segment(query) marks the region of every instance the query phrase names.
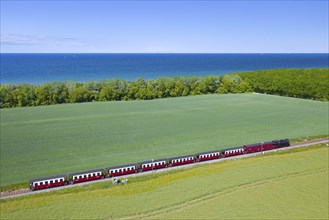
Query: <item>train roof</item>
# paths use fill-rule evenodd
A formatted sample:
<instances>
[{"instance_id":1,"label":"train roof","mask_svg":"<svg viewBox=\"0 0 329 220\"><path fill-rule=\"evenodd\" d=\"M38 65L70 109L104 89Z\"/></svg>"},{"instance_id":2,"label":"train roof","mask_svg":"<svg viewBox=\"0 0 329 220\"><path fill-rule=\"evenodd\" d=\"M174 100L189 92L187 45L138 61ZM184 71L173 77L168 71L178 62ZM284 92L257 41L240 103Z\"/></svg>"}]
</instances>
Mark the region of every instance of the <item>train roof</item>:
<instances>
[{"instance_id":1,"label":"train roof","mask_svg":"<svg viewBox=\"0 0 329 220\"><path fill-rule=\"evenodd\" d=\"M121 168L135 166L138 164L136 163L132 163L134 164L128 164L116 166L108 167L105 169L112 169Z\"/></svg>"},{"instance_id":2,"label":"train roof","mask_svg":"<svg viewBox=\"0 0 329 220\"><path fill-rule=\"evenodd\" d=\"M249 147L254 146L258 146L263 144L272 143L272 141L268 141L266 142L262 142L251 144L243 145Z\"/></svg>"},{"instance_id":3,"label":"train roof","mask_svg":"<svg viewBox=\"0 0 329 220\"><path fill-rule=\"evenodd\" d=\"M196 153L195 155L207 154L220 152L223 150L215 150L213 151L204 152Z\"/></svg>"},{"instance_id":4,"label":"train roof","mask_svg":"<svg viewBox=\"0 0 329 220\"><path fill-rule=\"evenodd\" d=\"M274 140L271 142L289 142L289 139L280 139L278 140Z\"/></svg>"},{"instance_id":5,"label":"train roof","mask_svg":"<svg viewBox=\"0 0 329 220\"><path fill-rule=\"evenodd\" d=\"M94 169L96 170L92 170L77 172L68 174L71 176L74 175L78 175L83 174L97 172L101 172L105 169Z\"/></svg>"},{"instance_id":6,"label":"train roof","mask_svg":"<svg viewBox=\"0 0 329 220\"><path fill-rule=\"evenodd\" d=\"M151 163L155 162L164 161L168 160L168 158L164 158L160 159L150 160L147 161L139 162L139 164Z\"/></svg>"},{"instance_id":7,"label":"train roof","mask_svg":"<svg viewBox=\"0 0 329 220\"><path fill-rule=\"evenodd\" d=\"M33 182L46 180L59 178L64 177L64 178L68 175L65 174L60 175L52 176L40 178L35 178L30 180L29 183L33 183Z\"/></svg>"},{"instance_id":8,"label":"train roof","mask_svg":"<svg viewBox=\"0 0 329 220\"><path fill-rule=\"evenodd\" d=\"M178 159L183 158L190 157L194 157L194 155L192 154L188 155L180 156L168 158L168 160Z\"/></svg>"}]
</instances>

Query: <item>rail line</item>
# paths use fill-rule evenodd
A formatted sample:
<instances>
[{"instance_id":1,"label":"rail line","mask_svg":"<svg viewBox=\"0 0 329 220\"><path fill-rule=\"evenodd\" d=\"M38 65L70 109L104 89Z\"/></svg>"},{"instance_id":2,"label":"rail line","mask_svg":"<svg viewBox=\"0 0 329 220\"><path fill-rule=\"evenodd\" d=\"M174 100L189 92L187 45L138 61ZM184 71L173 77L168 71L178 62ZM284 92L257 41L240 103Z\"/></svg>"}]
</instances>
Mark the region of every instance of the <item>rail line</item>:
<instances>
[{"instance_id":1,"label":"rail line","mask_svg":"<svg viewBox=\"0 0 329 220\"><path fill-rule=\"evenodd\" d=\"M216 159L202 162L183 165L180 166L170 167L163 169L147 171L144 172L120 176L119 178L135 177L137 176L146 175L154 173L165 172L171 170L178 169L182 169L203 164L217 163L223 161L242 158L251 157L256 155L263 154L291 149L310 146L329 142L329 138L325 138L323 139L315 140L296 143L288 147L281 148L265 151L247 154L240 155L231 157L223 158ZM64 189L69 188L86 185L100 182L109 181L113 178L104 178L106 179L97 180L70 185L54 188L45 189L38 191L32 191L28 188L7 192L1 192L0 199L4 199L17 197L42 193Z\"/></svg>"}]
</instances>

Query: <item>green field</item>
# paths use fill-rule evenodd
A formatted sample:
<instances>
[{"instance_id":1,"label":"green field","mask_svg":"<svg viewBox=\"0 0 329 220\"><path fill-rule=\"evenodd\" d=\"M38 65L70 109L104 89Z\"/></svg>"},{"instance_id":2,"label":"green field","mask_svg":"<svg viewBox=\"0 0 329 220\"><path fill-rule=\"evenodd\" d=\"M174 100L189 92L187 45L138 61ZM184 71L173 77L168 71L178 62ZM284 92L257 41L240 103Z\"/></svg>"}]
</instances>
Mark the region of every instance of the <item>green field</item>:
<instances>
[{"instance_id":1,"label":"green field","mask_svg":"<svg viewBox=\"0 0 329 220\"><path fill-rule=\"evenodd\" d=\"M324 134L328 134L328 102L323 102L257 94L231 94L229 95L209 95L162 99L147 101L113 102L73 104L25 108L1 109L1 186L26 181L31 178L98 168L127 163L199 152L280 138L296 138Z\"/></svg>"},{"instance_id":2,"label":"green field","mask_svg":"<svg viewBox=\"0 0 329 220\"><path fill-rule=\"evenodd\" d=\"M109 219L113 218L136 219L203 219L207 218L222 219L328 219L328 177L329 173L328 166L328 158L329 148L323 143L321 146L317 146L262 155L256 157L226 161L214 164L204 165L172 172L153 174L129 179L129 184L114 186L110 181L48 193L11 199L1 200L1 219Z\"/></svg>"}]
</instances>

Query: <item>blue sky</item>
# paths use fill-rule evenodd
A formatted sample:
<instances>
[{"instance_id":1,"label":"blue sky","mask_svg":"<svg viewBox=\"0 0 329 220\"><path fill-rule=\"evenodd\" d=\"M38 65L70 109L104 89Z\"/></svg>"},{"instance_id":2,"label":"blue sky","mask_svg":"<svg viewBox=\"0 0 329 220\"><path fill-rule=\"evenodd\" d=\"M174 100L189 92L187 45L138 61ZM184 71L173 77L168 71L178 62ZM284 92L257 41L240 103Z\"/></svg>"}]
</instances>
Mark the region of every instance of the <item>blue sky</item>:
<instances>
[{"instance_id":1,"label":"blue sky","mask_svg":"<svg viewBox=\"0 0 329 220\"><path fill-rule=\"evenodd\" d=\"M187 1L26 1L17 1L1 0L1 53L15 52L30 53L155 53L324 53L328 53L328 0L322 1L311 0L307 1Z\"/></svg>"}]
</instances>

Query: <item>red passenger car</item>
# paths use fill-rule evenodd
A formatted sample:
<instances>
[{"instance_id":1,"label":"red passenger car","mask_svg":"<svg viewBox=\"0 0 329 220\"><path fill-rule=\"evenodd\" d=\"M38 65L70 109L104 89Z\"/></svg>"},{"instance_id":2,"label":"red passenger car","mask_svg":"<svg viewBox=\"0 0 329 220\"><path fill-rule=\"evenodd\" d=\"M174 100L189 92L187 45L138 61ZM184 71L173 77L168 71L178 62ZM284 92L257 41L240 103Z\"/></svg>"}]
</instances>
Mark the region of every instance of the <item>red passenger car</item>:
<instances>
[{"instance_id":1,"label":"red passenger car","mask_svg":"<svg viewBox=\"0 0 329 220\"><path fill-rule=\"evenodd\" d=\"M32 190L36 190L48 188L60 186L63 186L67 184L67 179L66 175L56 175L58 176L53 176L49 177L34 179L30 180L29 185L30 189Z\"/></svg>"},{"instance_id":2,"label":"red passenger car","mask_svg":"<svg viewBox=\"0 0 329 220\"><path fill-rule=\"evenodd\" d=\"M192 163L194 162L194 155L185 155L187 156L182 156L171 158L168 159L170 167L171 166L176 166Z\"/></svg>"},{"instance_id":3,"label":"red passenger car","mask_svg":"<svg viewBox=\"0 0 329 220\"><path fill-rule=\"evenodd\" d=\"M238 147L224 149L222 153L224 157L228 157L233 156L240 155L244 153L244 150L242 146Z\"/></svg>"},{"instance_id":4,"label":"red passenger car","mask_svg":"<svg viewBox=\"0 0 329 220\"><path fill-rule=\"evenodd\" d=\"M274 149L275 147L272 142L261 142L263 143L259 143L246 145L243 146L245 153L251 153L263 151Z\"/></svg>"},{"instance_id":5,"label":"red passenger car","mask_svg":"<svg viewBox=\"0 0 329 220\"><path fill-rule=\"evenodd\" d=\"M72 173L68 175L70 178L71 183L77 183L94 180L103 178L104 176L103 171L104 173L104 169L98 169L96 170L92 170L80 172L74 173Z\"/></svg>"},{"instance_id":6,"label":"red passenger car","mask_svg":"<svg viewBox=\"0 0 329 220\"><path fill-rule=\"evenodd\" d=\"M108 177L111 177L125 175L137 172L137 164L126 164L128 165L124 165L112 167L106 168L106 169L108 173Z\"/></svg>"},{"instance_id":7,"label":"red passenger car","mask_svg":"<svg viewBox=\"0 0 329 220\"><path fill-rule=\"evenodd\" d=\"M157 160L145 161L140 163L140 170L143 171L147 171L152 170L161 169L166 167L166 160L168 159L159 159Z\"/></svg>"},{"instance_id":8,"label":"red passenger car","mask_svg":"<svg viewBox=\"0 0 329 220\"><path fill-rule=\"evenodd\" d=\"M219 159L220 157L220 151L216 150L218 151L205 152L196 154L196 156L199 162L200 161L204 161L208 160Z\"/></svg>"}]
</instances>

